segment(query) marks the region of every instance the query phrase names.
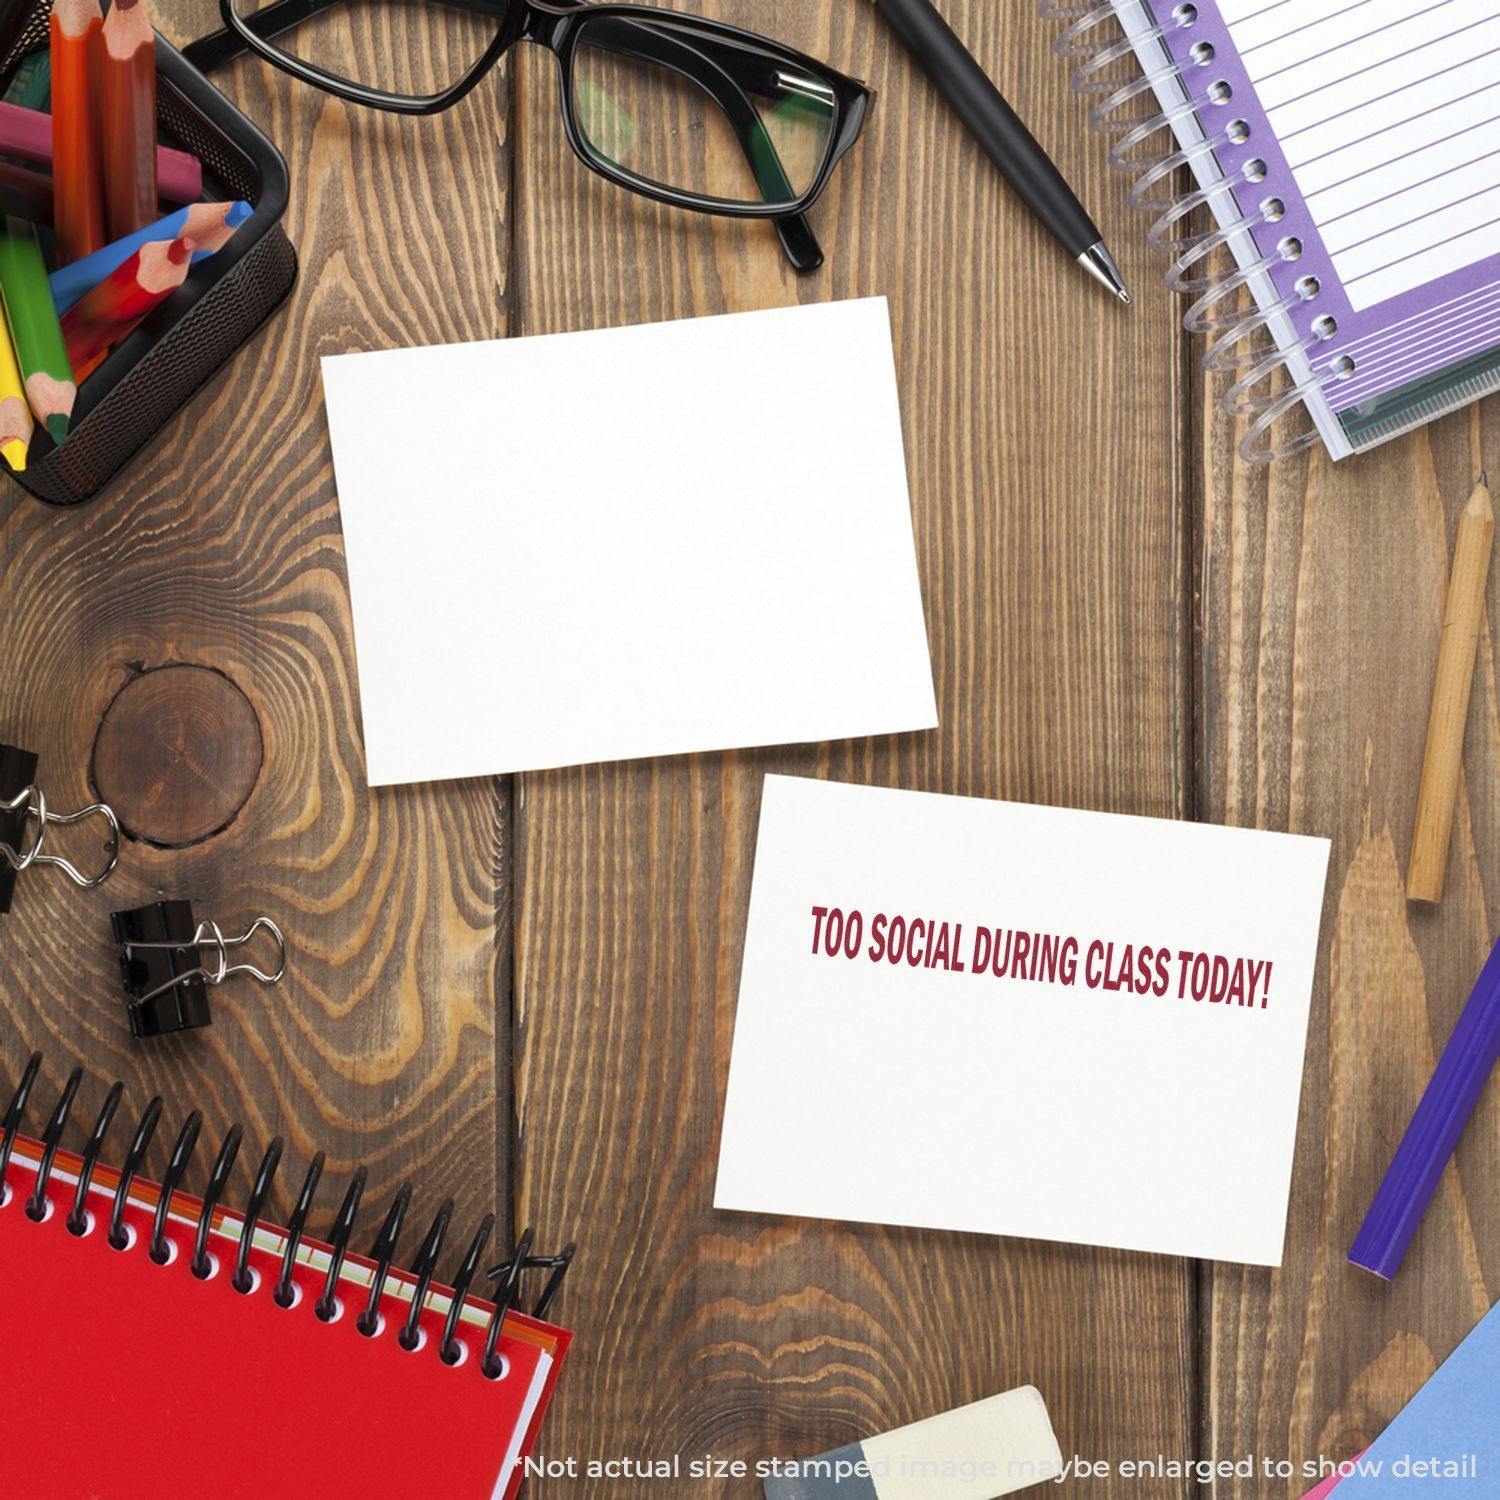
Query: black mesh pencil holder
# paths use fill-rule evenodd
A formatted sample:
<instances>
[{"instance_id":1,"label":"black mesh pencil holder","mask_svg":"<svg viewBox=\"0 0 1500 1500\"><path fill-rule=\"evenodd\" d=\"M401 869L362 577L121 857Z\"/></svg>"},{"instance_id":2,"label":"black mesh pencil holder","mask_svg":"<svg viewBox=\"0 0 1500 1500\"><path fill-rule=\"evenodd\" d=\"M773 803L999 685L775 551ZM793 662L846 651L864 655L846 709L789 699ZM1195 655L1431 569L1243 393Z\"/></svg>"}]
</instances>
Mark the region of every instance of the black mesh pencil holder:
<instances>
[{"instance_id":1,"label":"black mesh pencil holder","mask_svg":"<svg viewBox=\"0 0 1500 1500\"><path fill-rule=\"evenodd\" d=\"M202 162L206 201L246 200L254 210L216 254L194 266L186 281L136 328L79 387L70 433L59 448L38 424L24 472L10 476L39 500L63 507L93 498L128 463L262 325L288 294L296 278L297 257L280 224L290 192L286 162L268 139L163 38L157 38L159 136L164 143L193 154ZM13 65L29 52L46 45L51 0L34 0L31 16L7 63Z\"/></svg>"}]
</instances>

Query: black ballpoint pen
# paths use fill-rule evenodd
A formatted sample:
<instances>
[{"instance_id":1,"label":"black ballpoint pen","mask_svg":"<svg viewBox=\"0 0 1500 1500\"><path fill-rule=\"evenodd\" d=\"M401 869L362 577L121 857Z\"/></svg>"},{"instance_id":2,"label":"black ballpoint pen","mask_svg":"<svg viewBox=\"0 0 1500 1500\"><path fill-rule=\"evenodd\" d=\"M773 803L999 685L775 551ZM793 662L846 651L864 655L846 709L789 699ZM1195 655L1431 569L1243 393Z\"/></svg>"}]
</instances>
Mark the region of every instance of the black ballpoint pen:
<instances>
[{"instance_id":1,"label":"black ballpoint pen","mask_svg":"<svg viewBox=\"0 0 1500 1500\"><path fill-rule=\"evenodd\" d=\"M1078 263L1123 302L1131 302L1118 269L1092 220L1057 168L929 0L873 0L876 8L959 116L962 122L1023 200Z\"/></svg>"}]
</instances>

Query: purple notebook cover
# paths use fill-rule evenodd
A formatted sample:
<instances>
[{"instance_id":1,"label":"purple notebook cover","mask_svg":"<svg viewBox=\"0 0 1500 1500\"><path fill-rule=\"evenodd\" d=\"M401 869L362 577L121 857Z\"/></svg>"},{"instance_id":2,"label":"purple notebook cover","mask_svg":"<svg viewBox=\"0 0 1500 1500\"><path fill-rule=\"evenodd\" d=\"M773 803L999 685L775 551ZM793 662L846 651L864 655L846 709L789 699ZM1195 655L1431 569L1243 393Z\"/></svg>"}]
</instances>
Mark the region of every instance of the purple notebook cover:
<instances>
[{"instance_id":1,"label":"purple notebook cover","mask_svg":"<svg viewBox=\"0 0 1500 1500\"><path fill-rule=\"evenodd\" d=\"M1500 345L1500 219L1494 223L1491 254L1420 286L1359 310L1353 306L1340 281L1324 239L1300 193L1285 148L1270 123L1248 69L1214 0L1200 0L1191 26L1179 24L1177 0L1147 0L1185 84L1200 103L1199 117L1210 134L1235 117L1246 121L1250 132L1242 145L1224 147L1216 153L1227 179L1238 184L1243 165L1255 157L1267 163L1266 178L1249 193L1239 186L1235 193L1243 211L1253 211L1262 196L1275 195L1285 203L1285 216L1274 225L1260 224L1252 231L1261 253L1270 255L1288 235L1301 241L1304 250L1296 260L1278 263L1271 271L1279 296L1293 297L1300 278L1316 275L1322 287L1315 301L1295 303L1291 314L1299 336L1309 335L1315 318L1331 314L1339 325L1335 337L1315 345L1310 357L1331 408L1338 414ZM1464 32L1500 14L1496 0L1446 0L1438 5L1412 0L1411 14L1452 11L1438 22L1445 32ZM1500 185L1500 122L1476 133L1475 154L1491 153L1495 184ZM1288 29L1309 23L1299 0L1265 0L1252 14L1283 8ZM1231 85L1232 100L1223 106L1210 102L1205 89L1219 79ZM1358 75L1329 54L1328 79L1335 83ZM1330 375L1341 355L1356 359L1354 372L1342 381ZM1212 66L1200 66L1192 49L1206 43L1213 48ZM1500 85L1500 52L1494 53L1495 79ZM1489 44L1488 33L1476 42L1476 50ZM1500 87L1496 88L1496 113L1500 116Z\"/></svg>"}]
</instances>

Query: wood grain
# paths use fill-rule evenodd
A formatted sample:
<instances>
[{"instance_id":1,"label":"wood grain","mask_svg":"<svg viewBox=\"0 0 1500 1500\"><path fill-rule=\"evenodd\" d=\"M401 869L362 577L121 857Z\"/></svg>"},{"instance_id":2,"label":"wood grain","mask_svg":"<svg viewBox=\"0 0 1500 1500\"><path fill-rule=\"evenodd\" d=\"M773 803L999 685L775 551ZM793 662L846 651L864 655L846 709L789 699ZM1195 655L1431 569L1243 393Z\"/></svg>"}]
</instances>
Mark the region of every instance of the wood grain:
<instances>
[{"instance_id":1,"label":"wood grain","mask_svg":"<svg viewBox=\"0 0 1500 1500\"><path fill-rule=\"evenodd\" d=\"M220 82L288 155L302 276L289 307L176 421L126 483L89 508L58 514L8 490L0 505L1 736L40 751L44 787L63 806L89 798L89 766L133 812L119 875L92 895L32 871L0 930L4 1076L43 1046L51 1089L82 1060L86 1115L118 1073L136 1106L160 1089L169 1125L147 1166L159 1173L174 1122L200 1104L211 1148L234 1117L247 1121L246 1164L274 1131L289 1137L276 1213L319 1145L331 1153L323 1221L355 1161L373 1171L365 1237L403 1178L583 1247L559 1315L581 1333L543 1440L550 1456L804 1456L1028 1380L1044 1390L1066 1451L1092 1456L1349 1456L1376 1434L1500 1290L1493 1168L1500 1104L1487 1095L1400 1278L1389 1289L1347 1269L1342 1256L1490 942L1500 853L1500 714L1493 593L1480 648L1447 896L1436 912L1409 908L1402 891L1452 531L1483 456L1496 461L1497 401L1341 467L1307 455L1266 473L1233 460L1234 429L1210 410L1154 260L1031 8L951 0L945 10L1094 208L1137 296L1124 313L1081 276L1028 217L865 5L740 0L712 12L827 58L880 92L865 135L814 215L828 265L798 281L767 227L692 217L634 199L585 172L563 141L550 60L516 56L453 113L411 122L349 110L258 64L237 63ZM1275 1274L1045 1244L714 1213L710 1203L762 776L770 770L1330 834L1335 840L1284 1271ZM921 575L943 728L928 735L611 766L371 794L364 785L350 616L316 358L351 349L562 330L874 293L891 297ZM225 922L267 911L288 930L292 967L280 990L226 989L212 1031L146 1048L126 1041L106 913L163 894L188 894ZM386 11L366 28L333 10L329 44L367 77L400 40ZM216 24L207 0L163 0L163 25L181 39ZM537 1500L644 1493L603 1479L534 1483ZM120 695L166 667L183 690L137 705ZM742 1479L673 1485L684 1496L750 1495ZM1301 1479L1216 1487L1224 1495L1300 1494ZM101 736L108 709L123 702L152 723ZM254 717L260 756L243 754L241 700ZM1131 1488L1142 1500L1184 1492L1166 1481Z\"/></svg>"},{"instance_id":2,"label":"wood grain","mask_svg":"<svg viewBox=\"0 0 1500 1500\"><path fill-rule=\"evenodd\" d=\"M891 297L919 554L943 729L930 735L522 776L516 802L518 1198L523 1218L579 1231L587 1246L567 1312L586 1333L544 1435L547 1453L606 1459L622 1455L806 1456L1029 1380L1043 1388L1068 1451L1186 1453L1194 1443L1194 1270L1185 1262L990 1239L716 1213L710 1205L761 781L769 770L1171 815L1189 810L1185 481L1177 422L1183 380L1171 307L1086 133L1044 29L1023 7L949 4L952 21L1030 110L1033 124L1117 235L1143 306L1124 316L1039 231L865 6L778 6L740 3L732 15L867 79L880 94L867 133L813 217L829 259L818 277L795 280L766 227L709 222L634 202L579 170L557 130L551 69L528 59L518 76L516 332L537 333L873 293ZM604 1478L536 1483L537 1498L640 1493ZM672 1494L750 1495L753 1480L681 1481Z\"/></svg>"},{"instance_id":3,"label":"wood grain","mask_svg":"<svg viewBox=\"0 0 1500 1500\"><path fill-rule=\"evenodd\" d=\"M279 1131L288 1144L271 1211L286 1215L307 1159L321 1147L329 1158L313 1226L327 1225L354 1164L369 1163L372 1187L355 1240L364 1243L404 1178L418 1182L413 1218L451 1192L469 1220L496 1203L505 1144L497 1139L495 1077L509 1053L494 1010L509 967L503 913L506 794L490 782L372 794L365 786L348 602L317 357L350 349L493 336L506 331L507 94L501 77L438 122L407 122L348 109L258 63L239 62L217 81L285 152L295 187L287 222L302 268L291 302L157 440L149 456L104 498L74 512L50 511L8 487L0 514L6 672L0 683L0 731L41 754L45 787L62 805L86 799L91 750L105 712L126 685L171 664L204 669L167 717L213 720L219 712L202 682L222 679L251 707L264 757L228 828L211 835L220 794L211 779L183 779L142 840L127 842L116 877L92 894L33 872L0 934L0 1003L5 1009L3 1072L10 1080L31 1048L47 1050L46 1081L54 1089L77 1060L89 1069L78 1112L90 1118L115 1075L127 1079L130 1107L161 1091L167 1113L147 1166L159 1176L178 1121L196 1104L207 1116L200 1171L232 1119L244 1120L247 1138L230 1194L242 1199L263 1143ZM292 949L286 982L274 990L240 983L218 991L212 1029L146 1046L128 1040L107 913L163 895L186 895L228 928L260 912L275 917ZM164 30L183 41L219 24L205 0L175 0L157 7ZM147 788L171 727L137 749L136 779ZM432 226L465 218L464 235L434 236ZM374 44L345 30L344 48Z\"/></svg>"},{"instance_id":4,"label":"wood grain","mask_svg":"<svg viewBox=\"0 0 1500 1500\"><path fill-rule=\"evenodd\" d=\"M1408 904L1404 887L1454 532L1479 470L1500 437L1500 403L1491 400L1364 456L1333 465L1320 452L1262 471L1234 460L1232 424L1211 414L1203 419L1204 497L1200 569L1203 615L1200 771L1207 819L1320 834L1334 840L1314 997L1285 1262L1280 1272L1211 1267L1201 1331L1209 1402L1205 1447L1220 1454L1345 1460L1370 1443L1500 1293L1500 1215L1491 1185L1500 1133L1500 1099L1486 1093L1399 1275L1388 1285L1347 1265L1344 1257L1500 925L1492 896L1500 870L1500 703L1497 699L1494 590L1481 636L1446 894L1440 908ZM1300 1495L1308 1484L1302 1478L1221 1485L1224 1496Z\"/></svg>"},{"instance_id":5,"label":"wood grain","mask_svg":"<svg viewBox=\"0 0 1500 1500\"><path fill-rule=\"evenodd\" d=\"M249 699L226 675L201 666L177 663L130 676L103 712L93 746L90 775L99 796L112 808L126 836L168 847L185 847L225 831L252 795L265 762L258 717Z\"/></svg>"}]
</instances>

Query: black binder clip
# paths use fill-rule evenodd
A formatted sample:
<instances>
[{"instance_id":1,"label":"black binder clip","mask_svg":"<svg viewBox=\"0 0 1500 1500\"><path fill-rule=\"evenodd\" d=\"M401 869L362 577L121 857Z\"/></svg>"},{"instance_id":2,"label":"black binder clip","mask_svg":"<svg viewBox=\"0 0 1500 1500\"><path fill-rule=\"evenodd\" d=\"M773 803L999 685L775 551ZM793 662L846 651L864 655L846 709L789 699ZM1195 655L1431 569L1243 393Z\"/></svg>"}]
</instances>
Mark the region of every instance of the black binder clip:
<instances>
[{"instance_id":1,"label":"black binder clip","mask_svg":"<svg viewBox=\"0 0 1500 1500\"><path fill-rule=\"evenodd\" d=\"M127 1011L133 1038L153 1037L209 1025L213 1019L207 990L236 975L246 975L265 985L279 982L286 969L286 941L278 926L266 916L258 917L240 936L226 937L219 925L213 921L195 922L191 901L174 899L111 914L114 937L119 944L124 987L131 999ZM267 972L249 963L230 963L229 952L250 942L263 929L277 948L275 972ZM203 949L212 951L211 960L204 962Z\"/></svg>"},{"instance_id":2,"label":"black binder clip","mask_svg":"<svg viewBox=\"0 0 1500 1500\"><path fill-rule=\"evenodd\" d=\"M118 859L120 840L119 824L112 810L104 803L94 803L74 812L60 814L49 809L45 796L36 785L38 757L30 752L0 743L0 915L10 912L17 874L34 866L54 866L85 890L95 888L113 871ZM66 858L43 851L51 827L74 824L95 815L103 817L109 828L107 859L101 870L87 876Z\"/></svg>"}]
</instances>

